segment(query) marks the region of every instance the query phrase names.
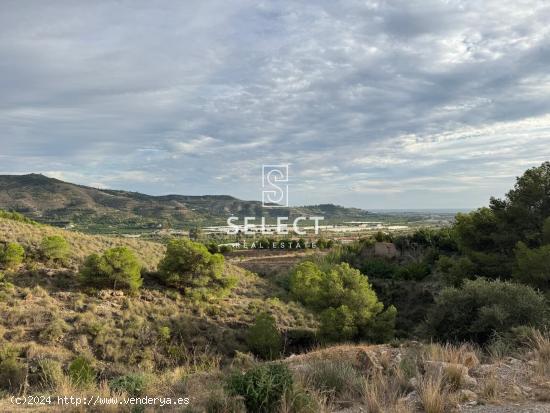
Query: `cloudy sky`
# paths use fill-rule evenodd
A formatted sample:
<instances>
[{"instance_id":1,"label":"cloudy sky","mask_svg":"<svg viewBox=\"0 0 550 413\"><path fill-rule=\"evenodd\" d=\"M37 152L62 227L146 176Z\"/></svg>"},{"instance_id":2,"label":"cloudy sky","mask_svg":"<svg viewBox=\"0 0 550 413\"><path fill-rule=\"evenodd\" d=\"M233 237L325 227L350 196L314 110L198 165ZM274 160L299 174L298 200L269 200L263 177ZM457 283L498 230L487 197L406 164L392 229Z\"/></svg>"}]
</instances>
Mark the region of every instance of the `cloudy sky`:
<instances>
[{"instance_id":1,"label":"cloudy sky","mask_svg":"<svg viewBox=\"0 0 550 413\"><path fill-rule=\"evenodd\" d=\"M260 199L261 164L290 164L290 204L333 203L368 208L467 208L486 204L490 195L502 195L525 169L550 159L550 4L545 1L512 0L466 1L455 0L383 1L209 1L55 1L1 0L0 5L0 173L15 174L37 172L76 183L156 194L228 194L247 199Z\"/></svg>"}]
</instances>

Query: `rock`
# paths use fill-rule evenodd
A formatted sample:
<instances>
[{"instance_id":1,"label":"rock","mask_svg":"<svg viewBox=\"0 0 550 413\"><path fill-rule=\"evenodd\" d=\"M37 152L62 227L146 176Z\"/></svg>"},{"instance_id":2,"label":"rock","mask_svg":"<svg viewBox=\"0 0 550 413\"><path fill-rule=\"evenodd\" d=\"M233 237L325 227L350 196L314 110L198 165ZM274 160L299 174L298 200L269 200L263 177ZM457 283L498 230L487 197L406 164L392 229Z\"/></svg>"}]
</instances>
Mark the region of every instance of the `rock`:
<instances>
[{"instance_id":1,"label":"rock","mask_svg":"<svg viewBox=\"0 0 550 413\"><path fill-rule=\"evenodd\" d=\"M514 366L522 365L523 363L524 362L520 360L512 357L508 357L506 360L506 364L513 367Z\"/></svg>"},{"instance_id":2,"label":"rock","mask_svg":"<svg viewBox=\"0 0 550 413\"><path fill-rule=\"evenodd\" d=\"M468 376L468 369L464 365L444 362L436 361L425 361L424 366L426 373L437 376L438 375L443 376L448 369L456 369L461 371L462 376Z\"/></svg>"},{"instance_id":3,"label":"rock","mask_svg":"<svg viewBox=\"0 0 550 413\"><path fill-rule=\"evenodd\" d=\"M397 403L398 407L400 404L401 406L405 405L410 407L413 409L417 409L421 407L420 397L419 396L416 390L409 393L404 397L400 398Z\"/></svg>"},{"instance_id":4,"label":"rock","mask_svg":"<svg viewBox=\"0 0 550 413\"><path fill-rule=\"evenodd\" d=\"M475 388L478 384L477 380L474 378L468 375L462 377L464 387L468 388L466 389L471 389Z\"/></svg>"},{"instance_id":5,"label":"rock","mask_svg":"<svg viewBox=\"0 0 550 413\"><path fill-rule=\"evenodd\" d=\"M514 396L515 397L519 397L523 396L523 393L520 387L519 386L514 384L510 388L510 394Z\"/></svg>"},{"instance_id":6,"label":"rock","mask_svg":"<svg viewBox=\"0 0 550 413\"><path fill-rule=\"evenodd\" d=\"M495 371L496 370L496 366L492 364L481 364L471 369L469 373L476 377L484 377L492 375Z\"/></svg>"},{"instance_id":7,"label":"rock","mask_svg":"<svg viewBox=\"0 0 550 413\"><path fill-rule=\"evenodd\" d=\"M541 389L536 389L533 394L535 399L539 401L546 402L550 402L550 392L548 389L544 389L540 388Z\"/></svg>"},{"instance_id":8,"label":"rock","mask_svg":"<svg viewBox=\"0 0 550 413\"><path fill-rule=\"evenodd\" d=\"M433 361L427 361L423 364L427 374L434 376L440 376L444 377L448 371L458 371L461 376L460 380L463 386L470 389L475 388L478 384L476 379L472 377L468 374L468 368L461 364L449 363L445 362Z\"/></svg>"},{"instance_id":9,"label":"rock","mask_svg":"<svg viewBox=\"0 0 550 413\"><path fill-rule=\"evenodd\" d=\"M361 370L367 372L371 372L377 370L379 371L384 369L382 367L376 358L374 354L363 350L357 353L357 361L359 365Z\"/></svg>"},{"instance_id":10,"label":"rock","mask_svg":"<svg viewBox=\"0 0 550 413\"><path fill-rule=\"evenodd\" d=\"M472 391L471 390L463 389L458 393L459 401L462 403L467 403L469 404L473 402L477 402L478 398L478 395Z\"/></svg>"},{"instance_id":11,"label":"rock","mask_svg":"<svg viewBox=\"0 0 550 413\"><path fill-rule=\"evenodd\" d=\"M480 363L478 358L474 352L468 352L464 354L464 359L462 364L466 366L469 370L479 365Z\"/></svg>"}]
</instances>

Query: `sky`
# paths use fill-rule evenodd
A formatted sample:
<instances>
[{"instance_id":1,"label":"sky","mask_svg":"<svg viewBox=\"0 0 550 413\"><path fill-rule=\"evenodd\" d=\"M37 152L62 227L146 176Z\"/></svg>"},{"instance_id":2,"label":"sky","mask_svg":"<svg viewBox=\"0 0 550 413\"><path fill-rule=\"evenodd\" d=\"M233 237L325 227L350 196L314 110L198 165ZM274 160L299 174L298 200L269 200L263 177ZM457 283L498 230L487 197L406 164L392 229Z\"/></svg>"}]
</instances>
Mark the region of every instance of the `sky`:
<instances>
[{"instance_id":1,"label":"sky","mask_svg":"<svg viewBox=\"0 0 550 413\"><path fill-rule=\"evenodd\" d=\"M292 205L329 203L366 208L473 208L486 205L490 196L503 196L523 171L550 159L550 2L515 0L460 1L456 0L350 1L188 1L83 1L1 0L0 5L0 174L38 173L76 183L105 188L133 190L151 194L228 194L244 199L260 199L262 164L289 164L289 200Z\"/></svg>"}]
</instances>

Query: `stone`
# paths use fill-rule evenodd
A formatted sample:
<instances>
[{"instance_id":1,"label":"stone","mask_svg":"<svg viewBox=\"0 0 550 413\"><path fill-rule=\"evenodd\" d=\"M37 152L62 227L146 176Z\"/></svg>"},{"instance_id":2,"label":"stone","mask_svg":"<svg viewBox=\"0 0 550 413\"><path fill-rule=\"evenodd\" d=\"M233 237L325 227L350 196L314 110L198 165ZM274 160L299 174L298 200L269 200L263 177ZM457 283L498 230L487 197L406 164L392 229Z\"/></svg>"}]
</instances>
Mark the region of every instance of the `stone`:
<instances>
[{"instance_id":1,"label":"stone","mask_svg":"<svg viewBox=\"0 0 550 413\"><path fill-rule=\"evenodd\" d=\"M477 402L478 398L478 395L472 391L471 390L463 389L464 390L460 390L458 394L460 402L462 403L466 403Z\"/></svg>"},{"instance_id":2,"label":"stone","mask_svg":"<svg viewBox=\"0 0 550 413\"><path fill-rule=\"evenodd\" d=\"M462 364L466 366L469 369L473 368L479 365L480 363L479 359L478 358L474 352L466 352L464 356L463 362Z\"/></svg>"}]
</instances>

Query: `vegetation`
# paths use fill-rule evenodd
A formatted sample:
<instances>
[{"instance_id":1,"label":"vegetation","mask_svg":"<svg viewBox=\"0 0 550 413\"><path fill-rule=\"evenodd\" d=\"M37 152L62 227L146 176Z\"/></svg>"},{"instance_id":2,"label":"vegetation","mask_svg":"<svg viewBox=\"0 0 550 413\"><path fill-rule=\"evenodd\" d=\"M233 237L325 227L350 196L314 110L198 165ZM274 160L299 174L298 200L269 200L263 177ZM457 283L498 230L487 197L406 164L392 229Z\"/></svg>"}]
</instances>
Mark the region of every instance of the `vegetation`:
<instances>
[{"instance_id":1,"label":"vegetation","mask_svg":"<svg viewBox=\"0 0 550 413\"><path fill-rule=\"evenodd\" d=\"M383 304L379 302L366 276L362 275L358 270L352 268L346 263L332 265L323 272L314 262L305 262L298 265L290 278L290 292L294 298L320 313L321 324L320 335L329 341L348 340L361 338L365 339L380 340L392 335L396 311L394 307L390 307L383 312Z\"/></svg>"},{"instance_id":2,"label":"vegetation","mask_svg":"<svg viewBox=\"0 0 550 413\"><path fill-rule=\"evenodd\" d=\"M91 385L95 381L96 373L91 364L91 361L87 358L83 356L80 356L73 360L70 364L68 368L69 377L74 385L78 387L83 387Z\"/></svg>"},{"instance_id":3,"label":"vegetation","mask_svg":"<svg viewBox=\"0 0 550 413\"><path fill-rule=\"evenodd\" d=\"M203 244L195 242L183 238L173 240L168 243L165 256L159 265L159 275L162 281L168 285L179 289L188 294L192 292L196 294L200 293L206 296L214 292L218 295L226 294L235 284L235 279L224 275L224 259L222 255L218 254L211 254Z\"/></svg>"},{"instance_id":4,"label":"vegetation","mask_svg":"<svg viewBox=\"0 0 550 413\"><path fill-rule=\"evenodd\" d=\"M59 262L63 263L69 258L70 250L70 246L64 237L57 235L53 235L44 237L41 244L41 250L43 255L48 261L53 262Z\"/></svg>"},{"instance_id":5,"label":"vegetation","mask_svg":"<svg viewBox=\"0 0 550 413\"><path fill-rule=\"evenodd\" d=\"M216 243L203 244L184 238L167 238L158 243L126 238L91 236L27 222L16 215L0 214L0 389L0 406L15 394L57 394L150 396L192 394L191 411L228 411L319 412L358 408L374 412L412 412L417 405L430 412L444 412L475 399L481 404L497 400L546 400L550 372L549 303L550 255L549 164L527 171L503 200L492 199L489 207L458 216L451 228L419 230L401 235L382 233L341 246L318 240L328 251L303 251L295 254L254 251L247 257L235 251L223 257ZM276 272L252 273L250 264L276 266Z\"/></svg>"},{"instance_id":6,"label":"vegetation","mask_svg":"<svg viewBox=\"0 0 550 413\"><path fill-rule=\"evenodd\" d=\"M446 288L436 299L436 303L430 310L426 324L428 334L435 338L445 341L472 341L485 344L495 333L505 333L514 327L523 326L543 326L546 321L547 307L544 296L528 286L499 280L491 281L480 278L478 279L465 281L463 286L459 288Z\"/></svg>"},{"instance_id":7,"label":"vegetation","mask_svg":"<svg viewBox=\"0 0 550 413\"><path fill-rule=\"evenodd\" d=\"M273 359L279 357L282 350L282 340L281 335L277 327L275 318L271 315L267 313L262 313L257 316L253 325L248 329L247 336L247 344L249 349L256 355L264 359Z\"/></svg>"},{"instance_id":8,"label":"vegetation","mask_svg":"<svg viewBox=\"0 0 550 413\"><path fill-rule=\"evenodd\" d=\"M15 242L10 242L1 247L0 248L0 262L4 267L10 269L19 266L23 261L25 254L24 248L19 244Z\"/></svg>"},{"instance_id":9,"label":"vegetation","mask_svg":"<svg viewBox=\"0 0 550 413\"><path fill-rule=\"evenodd\" d=\"M284 394L292 388L293 380L291 373L286 365L278 364L268 364L255 367L245 373L237 372L230 376L227 383L227 388L230 394L243 397L248 412L260 413L265 412L277 412Z\"/></svg>"},{"instance_id":10,"label":"vegetation","mask_svg":"<svg viewBox=\"0 0 550 413\"><path fill-rule=\"evenodd\" d=\"M119 288L124 288L134 292L138 290L141 286L143 281L141 277L141 265L133 252L129 249L125 247L115 247L104 252L102 256L93 254L86 258L80 272L82 278L86 284L102 287L110 286L114 289Z\"/></svg>"}]
</instances>

